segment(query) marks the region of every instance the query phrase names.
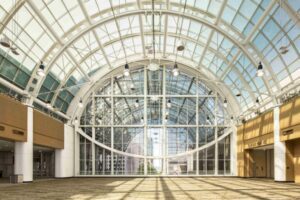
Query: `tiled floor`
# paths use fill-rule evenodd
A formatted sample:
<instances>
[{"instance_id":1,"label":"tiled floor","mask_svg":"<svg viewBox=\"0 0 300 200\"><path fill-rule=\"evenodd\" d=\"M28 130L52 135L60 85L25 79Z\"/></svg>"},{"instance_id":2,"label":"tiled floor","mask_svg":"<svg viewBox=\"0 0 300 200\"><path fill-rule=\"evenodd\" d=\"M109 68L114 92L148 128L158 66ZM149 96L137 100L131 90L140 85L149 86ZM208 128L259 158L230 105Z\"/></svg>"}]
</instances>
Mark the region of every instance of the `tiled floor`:
<instances>
[{"instance_id":1,"label":"tiled floor","mask_svg":"<svg viewBox=\"0 0 300 200\"><path fill-rule=\"evenodd\" d=\"M86 200L95 199L107 199L111 200L118 199L137 199L141 200L148 199L177 199L181 200L188 199L237 199L241 200L246 199L259 199L263 200L270 199L300 199L300 186L292 183L276 183L271 180L261 179L221 178L167 178L76 178L48 180L40 180L36 182L16 185L4 184L0 184L0 199L7 200L40 199L44 200L49 199L82 199Z\"/></svg>"}]
</instances>

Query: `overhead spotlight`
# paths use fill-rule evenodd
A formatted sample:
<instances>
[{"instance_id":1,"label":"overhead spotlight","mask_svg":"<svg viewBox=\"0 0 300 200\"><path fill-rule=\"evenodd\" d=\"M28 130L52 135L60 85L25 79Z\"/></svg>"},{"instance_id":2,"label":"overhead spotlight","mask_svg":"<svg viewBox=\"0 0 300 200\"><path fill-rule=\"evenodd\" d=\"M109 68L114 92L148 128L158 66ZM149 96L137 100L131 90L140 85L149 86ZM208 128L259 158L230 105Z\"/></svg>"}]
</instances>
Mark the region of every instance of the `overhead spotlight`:
<instances>
[{"instance_id":1,"label":"overhead spotlight","mask_svg":"<svg viewBox=\"0 0 300 200\"><path fill-rule=\"evenodd\" d=\"M11 44L10 46L10 41L8 37L7 36L3 36L0 41L0 44L5 47L8 48L10 48Z\"/></svg>"},{"instance_id":2,"label":"overhead spotlight","mask_svg":"<svg viewBox=\"0 0 300 200\"><path fill-rule=\"evenodd\" d=\"M83 107L83 102L81 98L78 103L78 107L81 108Z\"/></svg>"},{"instance_id":3,"label":"overhead spotlight","mask_svg":"<svg viewBox=\"0 0 300 200\"><path fill-rule=\"evenodd\" d=\"M128 77L130 75L129 66L127 62L124 67L124 73L123 71L124 75L124 76Z\"/></svg>"},{"instance_id":4,"label":"overhead spotlight","mask_svg":"<svg viewBox=\"0 0 300 200\"><path fill-rule=\"evenodd\" d=\"M78 124L78 119L79 118L75 117L74 122L76 124Z\"/></svg>"},{"instance_id":5,"label":"overhead spotlight","mask_svg":"<svg viewBox=\"0 0 300 200\"><path fill-rule=\"evenodd\" d=\"M175 75L175 77L179 75L179 71L177 63L176 64L175 62L174 67L172 71L174 77Z\"/></svg>"},{"instance_id":6,"label":"overhead spotlight","mask_svg":"<svg viewBox=\"0 0 300 200\"><path fill-rule=\"evenodd\" d=\"M262 77L264 75L263 66L261 62L260 61L257 69L257 75L258 77Z\"/></svg>"},{"instance_id":7,"label":"overhead spotlight","mask_svg":"<svg viewBox=\"0 0 300 200\"><path fill-rule=\"evenodd\" d=\"M139 100L137 98L135 102L135 107L138 108L139 106Z\"/></svg>"},{"instance_id":8,"label":"overhead spotlight","mask_svg":"<svg viewBox=\"0 0 300 200\"><path fill-rule=\"evenodd\" d=\"M144 117L141 117L141 123L144 123Z\"/></svg>"},{"instance_id":9,"label":"overhead spotlight","mask_svg":"<svg viewBox=\"0 0 300 200\"><path fill-rule=\"evenodd\" d=\"M228 104L227 99L225 97L223 104L224 108L227 108Z\"/></svg>"},{"instance_id":10,"label":"overhead spotlight","mask_svg":"<svg viewBox=\"0 0 300 200\"><path fill-rule=\"evenodd\" d=\"M45 64L44 66L43 61L41 61L41 65L40 63L39 67L37 71L37 75L43 77L46 75L45 72Z\"/></svg>"},{"instance_id":11,"label":"overhead spotlight","mask_svg":"<svg viewBox=\"0 0 300 200\"><path fill-rule=\"evenodd\" d=\"M47 101L46 104L46 106L48 109L52 108L51 103L51 101Z\"/></svg>"},{"instance_id":12,"label":"overhead spotlight","mask_svg":"<svg viewBox=\"0 0 300 200\"><path fill-rule=\"evenodd\" d=\"M167 102L167 108L171 108L172 104L171 106L171 101L170 98Z\"/></svg>"},{"instance_id":13,"label":"overhead spotlight","mask_svg":"<svg viewBox=\"0 0 300 200\"><path fill-rule=\"evenodd\" d=\"M186 48L185 47L183 42L180 38L177 43L177 51L182 51Z\"/></svg>"},{"instance_id":14,"label":"overhead spotlight","mask_svg":"<svg viewBox=\"0 0 300 200\"><path fill-rule=\"evenodd\" d=\"M232 117L231 115L230 122L233 123L234 119L233 115Z\"/></svg>"}]
</instances>

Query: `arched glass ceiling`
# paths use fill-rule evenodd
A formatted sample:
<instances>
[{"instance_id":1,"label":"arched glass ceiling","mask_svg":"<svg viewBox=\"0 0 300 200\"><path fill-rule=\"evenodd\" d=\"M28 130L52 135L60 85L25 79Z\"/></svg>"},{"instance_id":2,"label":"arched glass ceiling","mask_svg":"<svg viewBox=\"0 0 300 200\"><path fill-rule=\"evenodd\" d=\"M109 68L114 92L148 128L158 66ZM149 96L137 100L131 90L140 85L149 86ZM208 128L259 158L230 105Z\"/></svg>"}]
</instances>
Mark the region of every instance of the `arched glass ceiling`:
<instances>
[{"instance_id":1,"label":"arched glass ceiling","mask_svg":"<svg viewBox=\"0 0 300 200\"><path fill-rule=\"evenodd\" d=\"M3 78L32 93L45 102L50 101L63 112L67 112L68 106L80 89L82 84L91 80L97 72L107 66L114 68L118 65L127 61L152 58L152 54L148 54L148 47L152 42L151 1L121 0L107 0L103 1L89 0L84 1L58 0L29 1L20 0L14 5L12 0L5 0L0 2L0 35L9 37L18 48L20 55L16 56L6 48L0 47L1 60L0 73ZM273 94L280 92L282 88L295 83L300 75L300 46L299 15L300 5L299 1L261 0L171 0L169 1L155 1L155 37L157 58L162 58L174 61L176 56L184 62L191 63L192 67L200 69L207 68L211 72L232 91L233 96L239 92L242 96L237 99L244 111L252 107L257 97L261 100L261 105L266 109L272 105ZM43 60L46 66L47 75L44 79L36 76L39 60ZM266 75L262 78L256 76L256 67L259 61L263 62ZM185 48L184 52L177 53L176 44L179 38L185 42ZM280 46L288 46L288 53L283 55L279 53ZM37 84L32 84L33 78L38 78Z\"/></svg>"}]
</instances>

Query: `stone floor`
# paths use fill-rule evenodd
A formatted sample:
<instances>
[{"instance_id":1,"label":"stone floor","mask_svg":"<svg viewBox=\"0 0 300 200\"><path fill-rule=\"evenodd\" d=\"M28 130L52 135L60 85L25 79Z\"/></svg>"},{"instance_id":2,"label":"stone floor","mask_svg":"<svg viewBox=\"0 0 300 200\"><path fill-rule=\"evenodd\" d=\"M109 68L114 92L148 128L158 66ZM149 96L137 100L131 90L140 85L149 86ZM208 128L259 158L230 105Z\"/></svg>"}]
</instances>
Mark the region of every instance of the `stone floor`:
<instances>
[{"instance_id":1,"label":"stone floor","mask_svg":"<svg viewBox=\"0 0 300 200\"><path fill-rule=\"evenodd\" d=\"M136 199L140 200L149 199L177 199L181 200L188 199L237 199L241 200L248 199L259 199L263 200L270 199L300 199L300 185L289 183L276 183L271 180L263 179L219 178L205 178L201 177L189 178L172 178L166 177L164 178L75 178L65 179L41 180L30 183L14 185L5 183L0 184L0 199L3 200L31 200L40 199L44 200L51 199L62 199L67 200L80 199L84 200L97 199L107 199L111 200L118 199Z\"/></svg>"}]
</instances>

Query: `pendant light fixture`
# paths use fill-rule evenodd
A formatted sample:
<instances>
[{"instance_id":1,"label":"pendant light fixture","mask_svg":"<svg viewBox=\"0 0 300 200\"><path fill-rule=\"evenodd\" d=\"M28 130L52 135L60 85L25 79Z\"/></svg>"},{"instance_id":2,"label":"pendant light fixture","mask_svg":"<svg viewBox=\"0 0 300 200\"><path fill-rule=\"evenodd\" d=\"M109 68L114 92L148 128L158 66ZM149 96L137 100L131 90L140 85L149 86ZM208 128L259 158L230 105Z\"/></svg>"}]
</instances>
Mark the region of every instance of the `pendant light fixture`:
<instances>
[{"instance_id":1,"label":"pendant light fixture","mask_svg":"<svg viewBox=\"0 0 300 200\"><path fill-rule=\"evenodd\" d=\"M144 117L141 117L141 123L144 123Z\"/></svg>"},{"instance_id":2,"label":"pendant light fixture","mask_svg":"<svg viewBox=\"0 0 300 200\"><path fill-rule=\"evenodd\" d=\"M262 77L264 75L263 66L261 62L260 61L257 69L257 75L258 77Z\"/></svg>"},{"instance_id":3,"label":"pendant light fixture","mask_svg":"<svg viewBox=\"0 0 300 200\"><path fill-rule=\"evenodd\" d=\"M124 75L124 76L128 77L130 75L129 66L127 62L124 67L124 73L123 71Z\"/></svg>"},{"instance_id":4,"label":"pendant light fixture","mask_svg":"<svg viewBox=\"0 0 300 200\"><path fill-rule=\"evenodd\" d=\"M153 57L152 62L151 60L148 66L148 69L151 71L157 71L159 69L159 65L156 61L156 56L155 58L156 54L155 41L155 22L154 5L154 0L152 0L152 43L153 53Z\"/></svg>"},{"instance_id":5,"label":"pendant light fixture","mask_svg":"<svg viewBox=\"0 0 300 200\"><path fill-rule=\"evenodd\" d=\"M259 107L260 103L259 105L259 99L257 97L255 104L256 102L256 106Z\"/></svg>"},{"instance_id":6,"label":"pendant light fixture","mask_svg":"<svg viewBox=\"0 0 300 200\"><path fill-rule=\"evenodd\" d=\"M282 10L283 9L282 6L282 0L280 0L279 5L280 3L279 12L279 19L280 17L279 23L283 30L281 31L282 33L281 42L280 40L281 44L281 45L279 49L280 54L284 55L285 54L289 52L288 45L289 42L288 41L287 36L285 36L285 27L283 23Z\"/></svg>"},{"instance_id":7,"label":"pendant light fixture","mask_svg":"<svg viewBox=\"0 0 300 200\"><path fill-rule=\"evenodd\" d=\"M37 71L37 75L41 77L44 77L46 75L45 72L45 64L44 66L43 61L41 61L41 65L40 63L39 67Z\"/></svg>"},{"instance_id":8,"label":"pendant light fixture","mask_svg":"<svg viewBox=\"0 0 300 200\"><path fill-rule=\"evenodd\" d=\"M225 97L223 104L224 108L227 108L228 104L227 99Z\"/></svg>"},{"instance_id":9,"label":"pendant light fixture","mask_svg":"<svg viewBox=\"0 0 300 200\"><path fill-rule=\"evenodd\" d=\"M79 118L75 117L74 122L76 124L78 124L78 119Z\"/></svg>"},{"instance_id":10,"label":"pendant light fixture","mask_svg":"<svg viewBox=\"0 0 300 200\"><path fill-rule=\"evenodd\" d=\"M171 105L171 101L170 98L167 102L167 108L171 108L172 104Z\"/></svg>"},{"instance_id":11,"label":"pendant light fixture","mask_svg":"<svg viewBox=\"0 0 300 200\"><path fill-rule=\"evenodd\" d=\"M175 77L179 75L179 71L177 63L175 63L172 71L173 75L174 77L175 75Z\"/></svg>"},{"instance_id":12,"label":"pendant light fixture","mask_svg":"<svg viewBox=\"0 0 300 200\"><path fill-rule=\"evenodd\" d=\"M49 109L51 109L52 108L51 103L52 102L48 100L46 103L46 107Z\"/></svg>"},{"instance_id":13,"label":"pendant light fixture","mask_svg":"<svg viewBox=\"0 0 300 200\"><path fill-rule=\"evenodd\" d=\"M135 107L138 108L139 106L139 100L137 98L135 102Z\"/></svg>"},{"instance_id":14,"label":"pendant light fixture","mask_svg":"<svg viewBox=\"0 0 300 200\"><path fill-rule=\"evenodd\" d=\"M208 115L206 118L206 121L209 125L210 123L210 119Z\"/></svg>"},{"instance_id":15,"label":"pendant light fixture","mask_svg":"<svg viewBox=\"0 0 300 200\"><path fill-rule=\"evenodd\" d=\"M83 103L82 99L80 99L78 105L79 108L82 108L83 107Z\"/></svg>"},{"instance_id":16,"label":"pendant light fixture","mask_svg":"<svg viewBox=\"0 0 300 200\"><path fill-rule=\"evenodd\" d=\"M10 48L10 42L9 38L5 35L1 38L0 43L3 47Z\"/></svg>"}]
</instances>

